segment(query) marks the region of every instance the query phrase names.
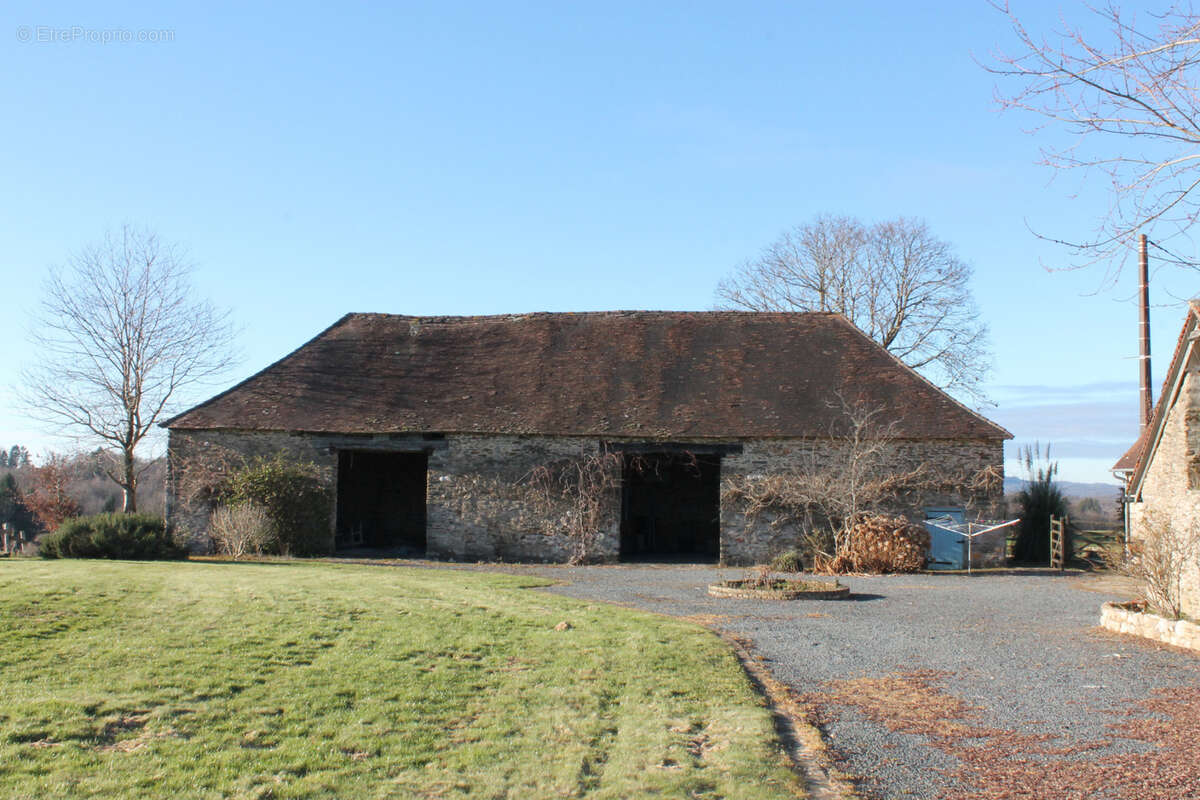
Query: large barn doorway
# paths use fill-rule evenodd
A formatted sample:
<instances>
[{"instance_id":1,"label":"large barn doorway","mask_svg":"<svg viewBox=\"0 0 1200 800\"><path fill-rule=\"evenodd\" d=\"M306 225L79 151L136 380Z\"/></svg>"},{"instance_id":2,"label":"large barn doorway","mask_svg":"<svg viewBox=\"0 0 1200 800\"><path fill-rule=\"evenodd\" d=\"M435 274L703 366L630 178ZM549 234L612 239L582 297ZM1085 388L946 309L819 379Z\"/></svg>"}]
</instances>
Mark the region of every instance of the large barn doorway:
<instances>
[{"instance_id":1,"label":"large barn doorway","mask_svg":"<svg viewBox=\"0 0 1200 800\"><path fill-rule=\"evenodd\" d=\"M720 459L718 455L693 455L689 453L626 453L623 460L620 554L622 560L716 562L719 556L719 505Z\"/></svg>"},{"instance_id":2,"label":"large barn doorway","mask_svg":"<svg viewBox=\"0 0 1200 800\"><path fill-rule=\"evenodd\" d=\"M423 555L426 547L426 500L428 457L425 452L340 451L338 461L337 520L337 543L339 549L366 548L390 551L406 555Z\"/></svg>"}]
</instances>

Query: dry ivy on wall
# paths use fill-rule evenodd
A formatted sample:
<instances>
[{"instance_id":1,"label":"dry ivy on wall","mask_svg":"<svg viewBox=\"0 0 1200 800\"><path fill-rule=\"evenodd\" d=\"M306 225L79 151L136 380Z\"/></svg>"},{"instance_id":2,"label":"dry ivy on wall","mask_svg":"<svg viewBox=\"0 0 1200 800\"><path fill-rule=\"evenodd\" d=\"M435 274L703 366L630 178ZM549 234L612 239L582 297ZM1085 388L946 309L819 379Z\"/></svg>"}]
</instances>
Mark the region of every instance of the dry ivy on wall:
<instances>
[{"instance_id":1,"label":"dry ivy on wall","mask_svg":"<svg viewBox=\"0 0 1200 800\"><path fill-rule=\"evenodd\" d=\"M174 453L169 453L171 476L174 499L180 508L189 513L208 515L218 503L221 489L232 475L247 464L247 458L235 450L217 445L207 444L198 453L184 456Z\"/></svg>"},{"instance_id":2,"label":"dry ivy on wall","mask_svg":"<svg viewBox=\"0 0 1200 800\"><path fill-rule=\"evenodd\" d=\"M766 474L744 475L725 480L721 505L738 509L747 519L766 521L773 529L795 528L800 538L800 546L815 558L832 560L850 551L853 526L867 514L892 510L934 494L966 494L969 502L978 496L998 496L1002 482L1002 471L993 465L973 472L938 470L923 462L915 467L897 467L890 461L901 441L895 434L896 421L884 421L885 409L851 404L843 401L845 432L820 440L812 440L798 466Z\"/></svg>"},{"instance_id":3,"label":"dry ivy on wall","mask_svg":"<svg viewBox=\"0 0 1200 800\"><path fill-rule=\"evenodd\" d=\"M620 488L623 459L622 454L602 449L591 453L582 453L579 457L564 459L536 467L528 476L528 483L534 490L536 509L541 514L543 531L548 535L563 534L571 541L569 563L578 564L596 560L598 541L614 521L615 497Z\"/></svg>"},{"instance_id":4,"label":"dry ivy on wall","mask_svg":"<svg viewBox=\"0 0 1200 800\"><path fill-rule=\"evenodd\" d=\"M535 468L528 477L528 484L534 489L535 511L539 513L543 532L548 535L565 535L570 542L569 564L594 562L600 555L598 546L605 532L614 525L620 504L619 493L626 473L644 473L656 471L659 467L658 460L639 455L611 451L604 447L594 452L583 452L577 457L563 459ZM685 451L672 454L687 470L699 470L699 462L693 453Z\"/></svg>"}]
</instances>

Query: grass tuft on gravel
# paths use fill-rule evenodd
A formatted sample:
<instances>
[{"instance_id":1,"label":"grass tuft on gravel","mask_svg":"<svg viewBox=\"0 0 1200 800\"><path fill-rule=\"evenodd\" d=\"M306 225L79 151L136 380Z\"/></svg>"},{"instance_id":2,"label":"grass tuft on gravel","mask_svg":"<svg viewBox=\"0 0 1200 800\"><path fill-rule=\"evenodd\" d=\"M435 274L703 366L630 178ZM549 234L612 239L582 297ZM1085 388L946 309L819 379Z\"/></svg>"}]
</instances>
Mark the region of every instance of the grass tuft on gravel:
<instances>
[{"instance_id":1,"label":"grass tuft on gravel","mask_svg":"<svg viewBox=\"0 0 1200 800\"><path fill-rule=\"evenodd\" d=\"M0 712L0 795L7 797L369 798L640 797L769 798L798 796L798 784L776 742L769 715L726 645L709 632L682 621L527 591L538 579L464 572L296 562L264 564L197 563L47 562L15 560L0 564L0 668L6 685Z\"/></svg>"}]
</instances>

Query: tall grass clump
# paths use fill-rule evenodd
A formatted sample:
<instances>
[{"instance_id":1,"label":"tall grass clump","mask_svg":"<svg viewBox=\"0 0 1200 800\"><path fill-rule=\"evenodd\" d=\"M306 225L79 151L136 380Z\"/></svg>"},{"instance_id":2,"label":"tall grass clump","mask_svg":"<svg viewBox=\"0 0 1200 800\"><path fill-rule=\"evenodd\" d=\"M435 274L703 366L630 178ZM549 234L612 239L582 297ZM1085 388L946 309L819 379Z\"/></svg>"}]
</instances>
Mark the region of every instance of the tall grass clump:
<instances>
[{"instance_id":1,"label":"tall grass clump","mask_svg":"<svg viewBox=\"0 0 1200 800\"><path fill-rule=\"evenodd\" d=\"M253 503L243 503L235 506L220 506L211 513L209 523L209 531L217 551L236 560L249 555L258 555L268 550L273 543L272 527L270 517L263 508Z\"/></svg>"},{"instance_id":2,"label":"tall grass clump","mask_svg":"<svg viewBox=\"0 0 1200 800\"><path fill-rule=\"evenodd\" d=\"M1032 447L1025 445L1019 452L1025 475L1025 487L1018 493L1017 500L1020 516L1014 551L1014 560L1025 563L1048 563L1050 556L1050 516L1065 517L1067 513L1067 500L1055 481L1058 471L1058 462L1051 460L1049 444L1043 451L1036 442Z\"/></svg>"}]
</instances>

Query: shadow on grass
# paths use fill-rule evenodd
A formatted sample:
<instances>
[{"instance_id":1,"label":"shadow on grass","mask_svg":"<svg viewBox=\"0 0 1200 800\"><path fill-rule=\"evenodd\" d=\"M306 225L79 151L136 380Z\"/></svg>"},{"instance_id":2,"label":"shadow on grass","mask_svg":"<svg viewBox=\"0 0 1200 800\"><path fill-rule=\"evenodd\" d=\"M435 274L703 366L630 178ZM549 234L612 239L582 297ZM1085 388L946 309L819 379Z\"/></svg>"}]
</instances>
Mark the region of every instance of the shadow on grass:
<instances>
[{"instance_id":1,"label":"shadow on grass","mask_svg":"<svg viewBox=\"0 0 1200 800\"><path fill-rule=\"evenodd\" d=\"M173 562L213 566L289 566L330 564L329 560L322 557L305 558L295 557L255 557L235 560L231 558L215 556L191 556L184 562Z\"/></svg>"}]
</instances>

